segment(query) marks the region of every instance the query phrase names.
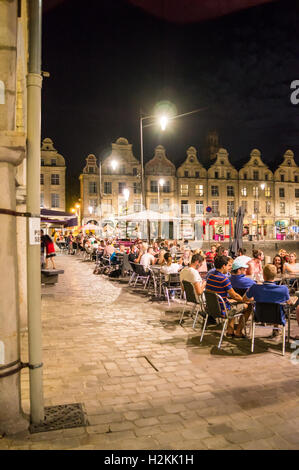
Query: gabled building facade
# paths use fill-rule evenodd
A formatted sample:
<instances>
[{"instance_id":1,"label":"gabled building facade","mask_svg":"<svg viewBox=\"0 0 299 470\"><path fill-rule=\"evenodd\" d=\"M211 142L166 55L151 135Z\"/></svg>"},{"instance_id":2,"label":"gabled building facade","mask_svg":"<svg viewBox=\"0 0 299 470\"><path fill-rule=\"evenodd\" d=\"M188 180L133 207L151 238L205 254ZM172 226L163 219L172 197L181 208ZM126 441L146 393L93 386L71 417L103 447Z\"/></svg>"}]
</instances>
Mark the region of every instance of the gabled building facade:
<instances>
[{"instance_id":1,"label":"gabled building facade","mask_svg":"<svg viewBox=\"0 0 299 470\"><path fill-rule=\"evenodd\" d=\"M285 231L286 227L299 226L299 168L295 162L293 153L290 149L284 154L283 161L274 174L262 160L261 152L257 149L252 150L248 161L239 171L231 164L227 150L223 148L218 149L213 163L207 170L199 160L195 146L186 150L187 157L177 170L162 145L158 145L155 149L153 158L145 164L145 209L150 210L167 218L160 225L162 238L226 239L232 233L234 216L241 205L245 210L244 225L248 235L271 238L279 237L280 233ZM87 163L80 177L83 223L92 220L97 222L121 224L120 217L142 211L141 186L141 167L138 159L133 155L132 146L125 138L119 138L112 146L112 153L98 166L95 155L90 155L86 158ZM150 228L152 238L158 238L158 223L152 220ZM140 229L146 231L144 222ZM124 189L127 193L126 199Z\"/></svg>"},{"instance_id":2,"label":"gabled building facade","mask_svg":"<svg viewBox=\"0 0 299 470\"><path fill-rule=\"evenodd\" d=\"M65 177L66 167L64 157L58 153L58 152L54 147L53 141L49 138L45 138L42 143L41 152L41 171L40 175L41 193L41 208L43 208L65 212Z\"/></svg>"}]
</instances>

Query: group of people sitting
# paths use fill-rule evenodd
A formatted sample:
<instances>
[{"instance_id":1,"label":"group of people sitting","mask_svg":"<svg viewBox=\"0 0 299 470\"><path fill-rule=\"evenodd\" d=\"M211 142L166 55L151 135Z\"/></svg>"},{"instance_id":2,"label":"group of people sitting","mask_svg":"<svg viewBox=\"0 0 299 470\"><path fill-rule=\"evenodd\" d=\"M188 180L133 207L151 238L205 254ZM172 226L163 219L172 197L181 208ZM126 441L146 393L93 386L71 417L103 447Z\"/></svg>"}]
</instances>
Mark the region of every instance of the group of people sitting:
<instances>
[{"instance_id":1,"label":"group of people sitting","mask_svg":"<svg viewBox=\"0 0 299 470\"><path fill-rule=\"evenodd\" d=\"M223 300L220 304L222 313L226 308L229 318L227 335L241 338L245 337L245 324L253 310L253 301L259 302L284 303L290 302L289 290L287 285L278 285L277 276L285 274L299 274L299 265L296 261L296 253L287 253L282 249L273 259L272 263L263 264L264 254L260 249L253 250L251 257L246 256L246 249L240 250L236 258L230 257L228 250L219 243L213 244L209 250L205 252L200 249L193 250L183 241L169 241L155 242L150 245L143 241L138 239L129 246L123 244L116 239L99 239L92 234L88 235L81 233L74 237L71 233L67 236L70 249L76 244L83 249L92 249L96 256L109 258L112 264L119 254L128 254L128 261L141 264L146 272L153 265L159 266L167 282L169 274L179 273L181 283L185 280L192 283L196 293L200 295L207 291L218 293ZM278 342L282 337L274 325L272 336ZM234 322L234 314L242 314L241 319L235 329ZM281 308L282 323L285 323L285 316L283 308ZM296 311L299 325L299 304Z\"/></svg>"}]
</instances>

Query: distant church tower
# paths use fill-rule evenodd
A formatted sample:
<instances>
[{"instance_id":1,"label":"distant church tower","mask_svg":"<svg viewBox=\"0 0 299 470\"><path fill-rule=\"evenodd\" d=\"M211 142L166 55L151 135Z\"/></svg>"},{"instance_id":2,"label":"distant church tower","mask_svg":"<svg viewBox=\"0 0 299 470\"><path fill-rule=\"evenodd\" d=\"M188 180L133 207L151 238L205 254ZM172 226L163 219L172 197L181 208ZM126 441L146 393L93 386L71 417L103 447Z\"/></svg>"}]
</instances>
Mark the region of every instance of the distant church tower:
<instances>
[{"instance_id":1,"label":"distant church tower","mask_svg":"<svg viewBox=\"0 0 299 470\"><path fill-rule=\"evenodd\" d=\"M216 156L217 153L220 147L219 141L219 137L218 133L214 130L209 132L206 138L206 142L204 150L204 156L207 161L211 161L215 160Z\"/></svg>"}]
</instances>

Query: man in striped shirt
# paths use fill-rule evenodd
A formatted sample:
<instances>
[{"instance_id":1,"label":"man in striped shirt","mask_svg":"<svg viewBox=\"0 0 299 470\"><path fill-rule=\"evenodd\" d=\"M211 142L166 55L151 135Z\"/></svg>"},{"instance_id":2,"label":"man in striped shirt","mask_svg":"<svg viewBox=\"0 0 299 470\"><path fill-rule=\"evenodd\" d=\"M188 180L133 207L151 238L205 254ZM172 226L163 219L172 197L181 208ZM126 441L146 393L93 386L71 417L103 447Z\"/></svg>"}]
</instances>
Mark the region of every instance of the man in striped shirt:
<instances>
[{"instance_id":1,"label":"man in striped shirt","mask_svg":"<svg viewBox=\"0 0 299 470\"><path fill-rule=\"evenodd\" d=\"M210 274L207 279L206 290L214 292L220 295L223 299L228 311L229 316L244 312L244 320L247 321L252 310L251 306L243 301L242 297L235 292L227 275L229 266L229 258L225 256L219 256L215 258L215 272ZM227 329L227 336L244 337L242 332L245 322L240 320L235 333L234 331L234 318L230 318ZM239 303L231 305L228 299L228 296ZM221 310L224 316L224 309L222 303L220 303Z\"/></svg>"}]
</instances>

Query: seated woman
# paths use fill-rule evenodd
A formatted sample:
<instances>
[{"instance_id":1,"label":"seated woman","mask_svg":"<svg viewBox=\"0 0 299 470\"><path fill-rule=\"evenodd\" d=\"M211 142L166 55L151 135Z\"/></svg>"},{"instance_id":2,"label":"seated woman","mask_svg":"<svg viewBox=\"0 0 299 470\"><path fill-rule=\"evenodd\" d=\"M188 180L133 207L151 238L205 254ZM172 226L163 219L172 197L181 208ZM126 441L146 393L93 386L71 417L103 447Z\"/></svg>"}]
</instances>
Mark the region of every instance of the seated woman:
<instances>
[{"instance_id":1,"label":"seated woman","mask_svg":"<svg viewBox=\"0 0 299 470\"><path fill-rule=\"evenodd\" d=\"M181 263L173 263L172 261L172 257L171 253L167 252L164 255L165 264L161 267L161 274L162 272L165 276L165 280L168 281L169 277L169 274L174 274L179 272L182 268L183 267Z\"/></svg>"},{"instance_id":2,"label":"seated woman","mask_svg":"<svg viewBox=\"0 0 299 470\"><path fill-rule=\"evenodd\" d=\"M184 251L184 253L181 259L182 265L185 266L189 266L191 262L192 255L191 250L190 248L185 248Z\"/></svg>"},{"instance_id":3,"label":"seated woman","mask_svg":"<svg viewBox=\"0 0 299 470\"><path fill-rule=\"evenodd\" d=\"M273 264L276 268L277 270L277 274L280 275L283 273L284 259L278 254L274 256L273 260Z\"/></svg>"},{"instance_id":4,"label":"seated woman","mask_svg":"<svg viewBox=\"0 0 299 470\"><path fill-rule=\"evenodd\" d=\"M166 263L165 262L164 255L166 254L166 250L165 249L161 249L157 255L155 256L158 258L157 263L158 265L162 265Z\"/></svg>"},{"instance_id":5,"label":"seated woman","mask_svg":"<svg viewBox=\"0 0 299 470\"><path fill-rule=\"evenodd\" d=\"M262 251L260 250L253 250L252 255L253 255L253 259L248 263L249 267L249 268L246 273L247 275L251 275L255 279L263 278L262 277L263 273L262 260L264 259L264 255Z\"/></svg>"},{"instance_id":6,"label":"seated woman","mask_svg":"<svg viewBox=\"0 0 299 470\"><path fill-rule=\"evenodd\" d=\"M289 259L288 263L284 263L283 270L284 273L287 274L298 274L299 272L299 263L296 262L296 254L297 253L293 252L289 254Z\"/></svg>"}]
</instances>

